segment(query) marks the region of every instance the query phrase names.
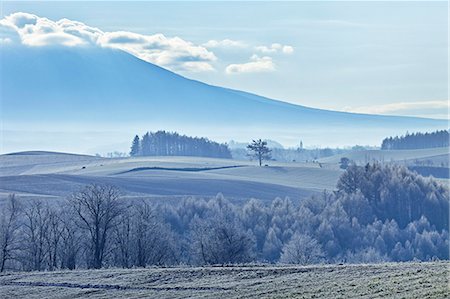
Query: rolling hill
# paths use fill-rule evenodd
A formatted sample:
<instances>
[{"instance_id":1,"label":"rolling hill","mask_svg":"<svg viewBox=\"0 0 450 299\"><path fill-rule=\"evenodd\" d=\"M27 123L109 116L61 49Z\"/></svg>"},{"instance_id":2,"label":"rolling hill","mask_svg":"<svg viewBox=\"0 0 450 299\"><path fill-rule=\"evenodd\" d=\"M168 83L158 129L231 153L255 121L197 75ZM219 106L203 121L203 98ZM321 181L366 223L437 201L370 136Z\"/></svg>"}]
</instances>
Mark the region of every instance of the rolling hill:
<instances>
[{"instance_id":1,"label":"rolling hill","mask_svg":"<svg viewBox=\"0 0 450 299\"><path fill-rule=\"evenodd\" d=\"M436 162L443 161L448 161L450 152L448 147L441 148L418 149L408 150L362 150L352 151L348 153L336 155L319 159L320 162L325 163L330 163L334 164L338 163L342 157L346 157L358 163L366 163L374 161L387 162L403 162L428 159Z\"/></svg>"},{"instance_id":2,"label":"rolling hill","mask_svg":"<svg viewBox=\"0 0 450 299\"><path fill-rule=\"evenodd\" d=\"M346 156L359 164L376 161L404 163L420 160L427 161L448 161L448 147L416 150L371 150L355 151L320 159L320 163L282 162L271 161L268 167L258 167L255 162L244 160L222 159L194 157L145 157L105 158L93 156L53 152L36 151L22 152L0 155L0 198L12 193L28 198L64 198L85 185L92 183L102 183L118 185L128 197L143 197L165 199L175 199L187 196L210 197L222 192L229 199L246 200L252 197L269 201L275 198L288 196L295 201L326 190L333 190L342 172L338 164L341 157Z\"/></svg>"},{"instance_id":3,"label":"rolling hill","mask_svg":"<svg viewBox=\"0 0 450 299\"><path fill-rule=\"evenodd\" d=\"M154 129L176 129L206 136L224 141L234 138L246 140L260 136L294 144L301 138L309 144L376 144L387 135L402 134L407 130L418 131L447 128L447 121L418 118L357 114L316 109L287 103L240 91L209 85L183 77L121 51L103 48L77 47L34 47L2 45L1 78L2 117L4 128L4 152L25 149L21 145L31 140L19 132L40 132L37 149L60 150L67 147L67 133L80 133L71 137L78 152L86 152L97 145L104 145L108 141L86 137L94 131L123 132L122 136L115 133L115 142L128 144L133 133ZM45 143L48 138L51 142Z\"/></svg>"},{"instance_id":4,"label":"rolling hill","mask_svg":"<svg viewBox=\"0 0 450 299\"><path fill-rule=\"evenodd\" d=\"M125 158L101 158L92 156L47 152L22 152L0 156L0 194L4 197L13 192L23 198L39 198L58 199L65 198L85 185L93 183L100 183L116 185L129 197L139 198L172 199L189 196L211 197L221 193L228 198L238 200L247 200L253 197L270 201L277 197L289 197L295 201L317 193L326 189L330 190L334 188L341 171L335 168L321 168L316 164L307 164L271 163L271 167L258 167L255 162L234 160L191 157L147 157Z\"/></svg>"}]
</instances>

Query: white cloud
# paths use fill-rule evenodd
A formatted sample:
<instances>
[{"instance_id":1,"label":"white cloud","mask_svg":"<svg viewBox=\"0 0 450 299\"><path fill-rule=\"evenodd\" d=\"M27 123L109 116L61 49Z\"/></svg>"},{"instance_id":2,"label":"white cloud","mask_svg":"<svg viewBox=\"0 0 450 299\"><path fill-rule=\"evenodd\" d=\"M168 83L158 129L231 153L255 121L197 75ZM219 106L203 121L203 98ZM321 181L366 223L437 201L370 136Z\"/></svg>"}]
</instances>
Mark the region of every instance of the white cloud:
<instances>
[{"instance_id":1,"label":"white cloud","mask_svg":"<svg viewBox=\"0 0 450 299\"><path fill-rule=\"evenodd\" d=\"M243 48L248 46L245 43L241 41L237 41L228 39L223 39L225 40L210 40L202 45L203 46L207 48L217 48L221 47L226 48L233 48L231 47L239 48Z\"/></svg>"},{"instance_id":2,"label":"white cloud","mask_svg":"<svg viewBox=\"0 0 450 299\"><path fill-rule=\"evenodd\" d=\"M282 52L285 54L292 54L294 52L294 48L291 46L289 46L285 45L284 47L283 45Z\"/></svg>"},{"instance_id":3,"label":"white cloud","mask_svg":"<svg viewBox=\"0 0 450 299\"><path fill-rule=\"evenodd\" d=\"M114 48L126 51L144 60L173 70L198 72L199 71L210 71L214 69L211 63L217 59L214 53L203 47L177 37L167 37L162 34L146 35L123 31L111 32L104 32L97 28L88 26L80 22L64 19L54 21L31 14L18 12L7 16L0 21L0 40L2 44L18 42L28 46L48 46L52 45L67 46L96 46Z\"/></svg>"},{"instance_id":4,"label":"white cloud","mask_svg":"<svg viewBox=\"0 0 450 299\"><path fill-rule=\"evenodd\" d=\"M274 43L269 46L263 46L265 45L255 47L255 50L265 54L273 54L278 53L291 54L294 52L294 48L292 46L279 44L280 43Z\"/></svg>"},{"instance_id":5,"label":"white cloud","mask_svg":"<svg viewBox=\"0 0 450 299\"><path fill-rule=\"evenodd\" d=\"M344 108L345 111L350 112L373 114L399 115L420 116L425 117L448 118L448 112L450 108L449 101L429 101L407 102L401 102L378 105L358 107L348 107Z\"/></svg>"},{"instance_id":6,"label":"white cloud","mask_svg":"<svg viewBox=\"0 0 450 299\"><path fill-rule=\"evenodd\" d=\"M215 69L210 63L218 59L216 56L205 48L201 46L197 46L178 37L168 38L162 34L148 35L144 35L123 31L117 32L107 32L98 39L98 44L104 47L118 48L126 51L144 60L163 66L167 67L173 70L187 70L196 72L201 71L210 71Z\"/></svg>"},{"instance_id":7,"label":"white cloud","mask_svg":"<svg viewBox=\"0 0 450 299\"><path fill-rule=\"evenodd\" d=\"M73 46L82 45L86 43L81 37L72 34L65 31L63 27L58 22L54 22L46 18L41 18L31 14L25 13L14 13L1 20L1 26L12 28L18 35L22 44L29 46L37 46L56 45Z\"/></svg>"},{"instance_id":8,"label":"white cloud","mask_svg":"<svg viewBox=\"0 0 450 299\"><path fill-rule=\"evenodd\" d=\"M54 45L71 47L88 46L113 48L125 51L141 59L175 71L188 71L193 72L214 71L213 65L217 58L210 48L238 48L242 49L251 47L244 42L230 39L216 40L212 39L201 45L197 45L177 37L167 37L160 33L151 35L147 35L124 31L105 32L99 29L80 22L66 19L55 21L28 13L18 12L5 17L0 20L0 45L5 45L19 43L31 47L54 46ZM274 43L269 46L259 46L255 48L258 52L265 54L260 57L252 57L250 62L239 64L230 64L226 69L226 73L261 72L274 70L275 66L271 58L264 55L280 53L289 54L295 52L292 46Z\"/></svg>"},{"instance_id":9,"label":"white cloud","mask_svg":"<svg viewBox=\"0 0 450 299\"><path fill-rule=\"evenodd\" d=\"M231 64L226 67L225 72L228 74L246 73L265 72L275 71L275 65L271 57L266 56L262 57L256 56L258 55L253 55L250 59L251 61L246 63L240 64Z\"/></svg>"}]
</instances>

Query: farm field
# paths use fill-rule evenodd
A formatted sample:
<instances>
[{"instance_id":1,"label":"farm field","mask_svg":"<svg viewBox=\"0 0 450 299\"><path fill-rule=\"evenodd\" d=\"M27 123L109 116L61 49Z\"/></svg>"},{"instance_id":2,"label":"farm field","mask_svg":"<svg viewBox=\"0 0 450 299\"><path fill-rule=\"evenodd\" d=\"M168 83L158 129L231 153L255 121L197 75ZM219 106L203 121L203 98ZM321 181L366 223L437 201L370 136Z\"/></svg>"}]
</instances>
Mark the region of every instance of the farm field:
<instances>
[{"instance_id":1,"label":"farm field","mask_svg":"<svg viewBox=\"0 0 450 299\"><path fill-rule=\"evenodd\" d=\"M294 201L328 189L333 190L342 171L335 167L322 168L316 163L287 163L271 162L269 167L258 167L255 162L226 159L217 159L193 157L149 157L127 158L102 158L90 156L45 152L23 152L23 153L4 155L0 156L0 191L3 196L10 193L29 198L64 198L84 185L92 183L106 183L116 185L123 191L125 196L134 197L173 198L188 196L211 197L220 192L229 199L249 199L253 197L265 200L272 200L276 197L289 197Z\"/></svg>"},{"instance_id":2,"label":"farm field","mask_svg":"<svg viewBox=\"0 0 450 299\"><path fill-rule=\"evenodd\" d=\"M373 162L374 160L386 162L404 162L416 160L430 160L438 163L449 160L449 147L443 147L441 148L434 148L410 150L360 150L319 159L320 163L329 163L333 164L338 163L342 157L346 157L358 163L362 163Z\"/></svg>"},{"instance_id":3,"label":"farm field","mask_svg":"<svg viewBox=\"0 0 450 299\"><path fill-rule=\"evenodd\" d=\"M87 184L96 183L103 183L116 185L121 189L126 197L139 198L176 199L188 196L211 197L221 193L229 199L238 200L246 200L253 198L270 201L277 197L290 197L293 201L302 199L326 190L333 190L342 171L338 168L341 155L320 159L320 163L287 163L270 161L269 166L258 167L254 161L192 157L153 157L109 158L53 152L22 152L12 154L0 155L0 198L4 198L12 192L23 198L63 199ZM350 152L345 155L355 161L360 162L377 160L384 161L405 161L415 159L437 159L448 156L448 147L422 150L401 150L391 151L371 150Z\"/></svg>"},{"instance_id":4,"label":"farm field","mask_svg":"<svg viewBox=\"0 0 450 299\"><path fill-rule=\"evenodd\" d=\"M0 292L3 298L155 298L329 298L446 298L450 297L449 280L449 262L444 262L412 263L396 263L357 265L282 266L244 266L184 268L115 269L103 270L84 270L51 272L7 273L0 275Z\"/></svg>"}]
</instances>

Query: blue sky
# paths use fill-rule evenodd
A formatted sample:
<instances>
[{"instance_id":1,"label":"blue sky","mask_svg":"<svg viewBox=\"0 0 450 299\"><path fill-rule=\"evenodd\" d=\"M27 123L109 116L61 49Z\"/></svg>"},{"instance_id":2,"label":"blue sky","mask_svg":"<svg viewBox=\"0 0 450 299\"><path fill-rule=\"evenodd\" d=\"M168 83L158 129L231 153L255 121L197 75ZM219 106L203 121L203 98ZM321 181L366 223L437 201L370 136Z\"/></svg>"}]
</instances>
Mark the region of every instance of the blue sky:
<instances>
[{"instance_id":1,"label":"blue sky","mask_svg":"<svg viewBox=\"0 0 450 299\"><path fill-rule=\"evenodd\" d=\"M97 28L104 32L124 31L150 37L161 34L175 44L174 36L184 42L180 47L191 45L188 51L193 57L183 55L183 65L179 64L180 60L159 56L148 59L185 76L212 84L245 90L269 97L307 106L337 110L384 114L407 115L447 118L448 96L447 56L448 46L448 11L446 2L376 2L364 1L342 2L235 2L107 2L2 2L2 18L14 12L26 12L55 21L65 18Z\"/></svg>"}]
</instances>

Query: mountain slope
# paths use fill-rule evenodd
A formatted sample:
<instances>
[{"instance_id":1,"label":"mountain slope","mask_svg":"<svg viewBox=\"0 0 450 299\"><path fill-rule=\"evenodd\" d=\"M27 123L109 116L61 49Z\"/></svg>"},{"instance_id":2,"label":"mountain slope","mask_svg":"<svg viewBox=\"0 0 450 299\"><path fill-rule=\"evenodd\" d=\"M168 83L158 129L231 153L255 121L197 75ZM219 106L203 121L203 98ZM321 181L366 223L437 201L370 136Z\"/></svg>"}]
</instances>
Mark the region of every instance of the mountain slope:
<instances>
[{"instance_id":1,"label":"mountain slope","mask_svg":"<svg viewBox=\"0 0 450 299\"><path fill-rule=\"evenodd\" d=\"M1 73L1 82L2 116L5 126L11 129L15 124L26 123L40 124L44 119L46 124L80 123L96 124L103 122L112 124L112 128L127 123L139 123L141 130L152 129L141 125L152 124L164 129L168 124L177 125L182 129L188 127L218 126L222 128L229 127L230 131L221 132L231 138L236 130L246 125L247 137L264 134L266 138L279 139L280 134L299 134L308 137L322 134L321 139L332 133L334 139L342 138L353 130L355 134L361 130L372 131L376 135L359 134L366 140L383 137L389 134L402 133L406 131L446 128L447 121L404 117L367 115L321 110L286 103L239 91L209 85L180 76L121 51L101 48L90 48L2 46ZM208 135L214 138L214 132Z\"/></svg>"}]
</instances>

